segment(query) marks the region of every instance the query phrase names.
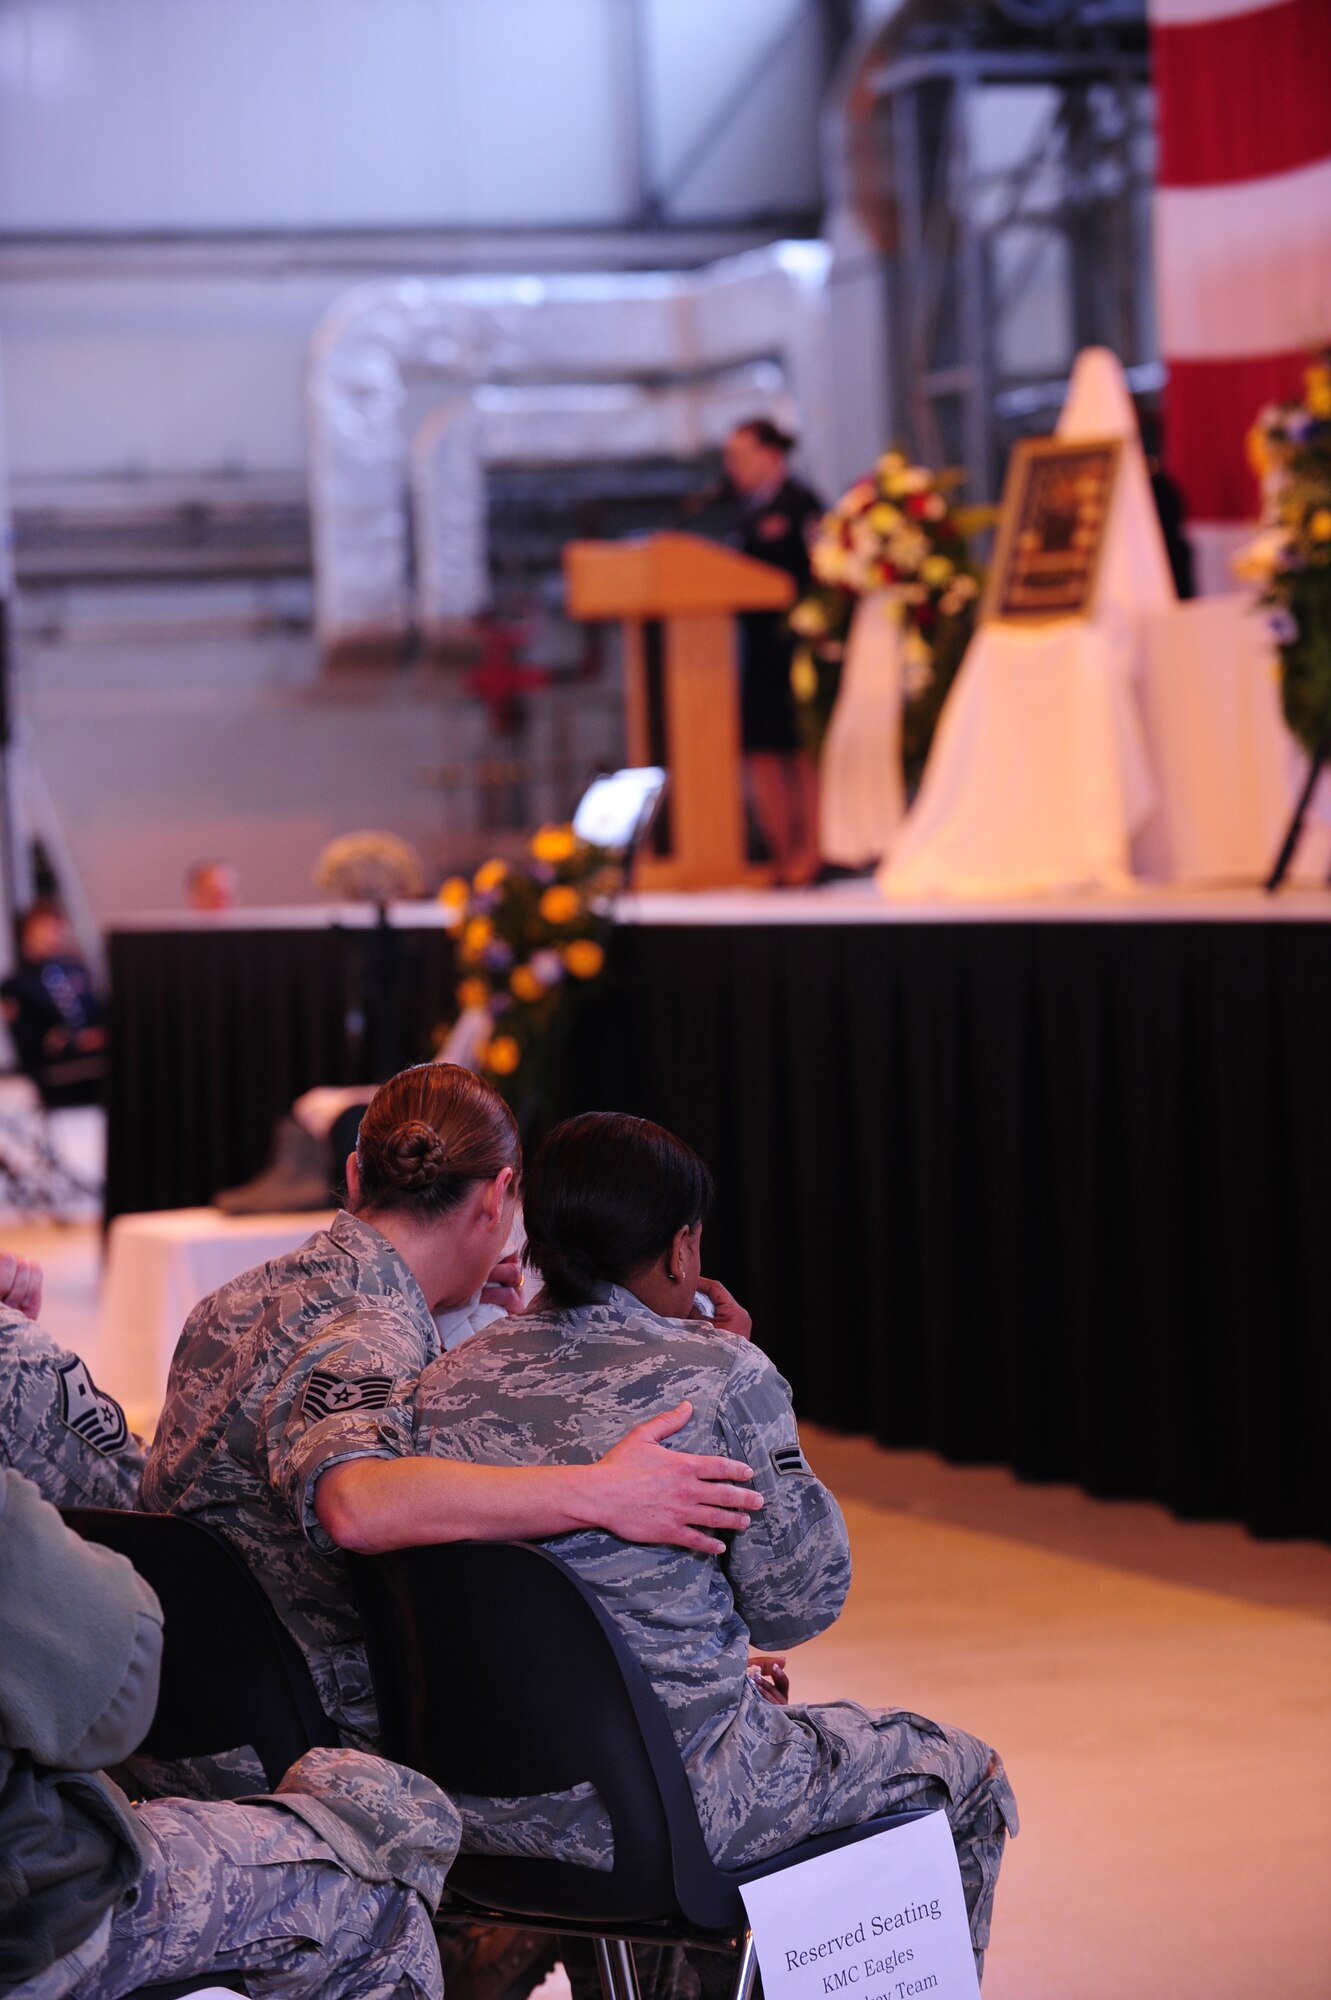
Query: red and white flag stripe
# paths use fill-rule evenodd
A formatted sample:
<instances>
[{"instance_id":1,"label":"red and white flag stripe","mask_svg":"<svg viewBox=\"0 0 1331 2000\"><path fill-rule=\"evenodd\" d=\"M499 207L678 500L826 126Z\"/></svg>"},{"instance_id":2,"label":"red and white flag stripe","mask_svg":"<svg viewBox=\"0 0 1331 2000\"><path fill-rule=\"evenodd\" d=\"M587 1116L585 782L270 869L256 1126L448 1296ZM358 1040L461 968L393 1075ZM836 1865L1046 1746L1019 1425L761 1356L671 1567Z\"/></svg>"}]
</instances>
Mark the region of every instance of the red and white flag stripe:
<instances>
[{"instance_id":1,"label":"red and white flag stripe","mask_svg":"<svg viewBox=\"0 0 1331 2000\"><path fill-rule=\"evenodd\" d=\"M1331 335L1331 0L1149 0L1159 125L1156 256L1161 344L1170 371L1165 410L1169 458L1184 487L1194 519L1216 522L1250 519L1257 513L1257 488L1244 458L1243 437L1262 403L1296 392L1308 351Z\"/></svg>"}]
</instances>

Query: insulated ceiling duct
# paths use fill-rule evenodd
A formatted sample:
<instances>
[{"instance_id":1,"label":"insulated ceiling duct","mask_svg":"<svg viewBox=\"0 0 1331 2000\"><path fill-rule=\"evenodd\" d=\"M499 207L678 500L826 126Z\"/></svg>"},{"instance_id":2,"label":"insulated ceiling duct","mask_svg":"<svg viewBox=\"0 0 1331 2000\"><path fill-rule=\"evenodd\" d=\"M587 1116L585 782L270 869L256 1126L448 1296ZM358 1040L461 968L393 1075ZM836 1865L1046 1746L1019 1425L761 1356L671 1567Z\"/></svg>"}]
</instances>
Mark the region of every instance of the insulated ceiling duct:
<instances>
[{"instance_id":1,"label":"insulated ceiling duct","mask_svg":"<svg viewBox=\"0 0 1331 2000\"><path fill-rule=\"evenodd\" d=\"M827 253L822 245L783 243L691 272L568 277L405 279L359 287L338 304L313 338L309 378L311 501L318 629L327 650L401 642L420 621L412 574L409 499L412 448L425 521L421 547L433 621L479 609L484 545L484 466L487 460L694 454L724 434L717 426L758 409L793 409L813 482L830 485L828 396L824 362Z\"/></svg>"},{"instance_id":2,"label":"insulated ceiling duct","mask_svg":"<svg viewBox=\"0 0 1331 2000\"><path fill-rule=\"evenodd\" d=\"M701 381L657 388L631 383L484 387L440 406L423 421L410 448L418 623L427 636L486 610L490 599L485 472L490 465L533 463L546 465L656 458L690 460L719 447L734 425L761 413L798 430L801 418L776 363L760 361Z\"/></svg>"}]
</instances>

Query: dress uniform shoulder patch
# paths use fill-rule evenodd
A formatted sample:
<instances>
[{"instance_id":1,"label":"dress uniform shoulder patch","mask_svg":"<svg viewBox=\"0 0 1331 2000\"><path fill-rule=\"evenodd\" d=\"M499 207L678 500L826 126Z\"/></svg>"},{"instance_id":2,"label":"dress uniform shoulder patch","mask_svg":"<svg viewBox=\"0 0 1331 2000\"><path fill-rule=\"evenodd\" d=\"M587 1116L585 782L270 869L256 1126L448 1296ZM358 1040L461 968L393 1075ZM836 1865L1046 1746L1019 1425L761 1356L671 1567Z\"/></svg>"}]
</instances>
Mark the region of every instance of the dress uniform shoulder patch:
<instances>
[{"instance_id":1,"label":"dress uniform shoulder patch","mask_svg":"<svg viewBox=\"0 0 1331 2000\"><path fill-rule=\"evenodd\" d=\"M343 1378L328 1370L317 1369L311 1372L302 1397L301 1414L316 1420L350 1411L382 1409L389 1403L395 1378L388 1374L371 1374L354 1378Z\"/></svg>"},{"instance_id":2,"label":"dress uniform shoulder patch","mask_svg":"<svg viewBox=\"0 0 1331 2000\"><path fill-rule=\"evenodd\" d=\"M770 1452L771 1461L778 1474L809 1474L811 1469L802 1452L801 1446L797 1442L772 1448Z\"/></svg>"},{"instance_id":3,"label":"dress uniform shoulder patch","mask_svg":"<svg viewBox=\"0 0 1331 2000\"><path fill-rule=\"evenodd\" d=\"M113 1455L123 1449L128 1439L128 1427L122 1408L112 1397L98 1390L84 1362L76 1356L59 1367L61 1421L86 1443L106 1455Z\"/></svg>"}]
</instances>

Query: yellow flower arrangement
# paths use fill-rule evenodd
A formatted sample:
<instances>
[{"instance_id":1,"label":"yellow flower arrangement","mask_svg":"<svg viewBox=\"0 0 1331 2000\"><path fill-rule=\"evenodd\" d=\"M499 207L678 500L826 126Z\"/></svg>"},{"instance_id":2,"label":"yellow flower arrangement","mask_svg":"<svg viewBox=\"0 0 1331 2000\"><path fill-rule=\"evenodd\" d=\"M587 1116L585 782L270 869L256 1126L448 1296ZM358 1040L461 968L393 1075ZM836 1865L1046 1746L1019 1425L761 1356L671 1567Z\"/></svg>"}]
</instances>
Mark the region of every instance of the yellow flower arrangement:
<instances>
[{"instance_id":1,"label":"yellow flower arrangement","mask_svg":"<svg viewBox=\"0 0 1331 2000\"><path fill-rule=\"evenodd\" d=\"M1249 462L1262 481L1263 524L1258 534L1238 553L1233 566L1242 579L1259 583L1280 658L1282 704L1289 727L1316 759L1324 756L1331 741L1331 351L1331 347L1312 358L1304 374L1304 398L1266 406L1249 435Z\"/></svg>"},{"instance_id":2,"label":"yellow flower arrangement","mask_svg":"<svg viewBox=\"0 0 1331 2000\"><path fill-rule=\"evenodd\" d=\"M529 1003L533 1003L541 999L546 991L545 987L528 965L524 964L515 968L510 976L509 985L513 994L518 1000Z\"/></svg>"},{"instance_id":3,"label":"yellow flower arrangement","mask_svg":"<svg viewBox=\"0 0 1331 2000\"><path fill-rule=\"evenodd\" d=\"M382 906L391 901L420 897L425 882L420 857L409 843L391 833L368 830L339 837L328 844L319 855L314 874L316 887L344 901L366 901Z\"/></svg>"},{"instance_id":4,"label":"yellow flower arrangement","mask_svg":"<svg viewBox=\"0 0 1331 2000\"><path fill-rule=\"evenodd\" d=\"M576 919L582 907L577 891L566 884L556 884L546 890L540 899L538 907L541 918L552 927L564 926Z\"/></svg>"},{"instance_id":5,"label":"yellow flower arrangement","mask_svg":"<svg viewBox=\"0 0 1331 2000\"><path fill-rule=\"evenodd\" d=\"M810 597L798 603L789 615L789 621L793 630L802 637L819 638L825 635L830 627L826 609L819 599Z\"/></svg>"},{"instance_id":6,"label":"yellow flower arrangement","mask_svg":"<svg viewBox=\"0 0 1331 2000\"><path fill-rule=\"evenodd\" d=\"M805 703L812 702L817 696L819 683L817 669L807 647L800 647L795 651L790 668L790 685L797 700Z\"/></svg>"},{"instance_id":7,"label":"yellow flower arrangement","mask_svg":"<svg viewBox=\"0 0 1331 2000\"><path fill-rule=\"evenodd\" d=\"M949 497L961 474L931 471L894 448L881 454L872 473L854 483L823 516L810 547L811 582L788 616L790 631L807 642L792 661L791 680L806 745L817 755L837 693L843 659L857 602L872 592L889 592L904 634L912 635L902 717L902 757L908 781L921 773L942 705L974 629L980 577L967 547L967 534L987 524L954 508Z\"/></svg>"},{"instance_id":8,"label":"yellow flower arrangement","mask_svg":"<svg viewBox=\"0 0 1331 2000\"><path fill-rule=\"evenodd\" d=\"M456 1012L479 1008L488 1018L472 1061L495 1083L520 1121L541 1115L560 1078L559 1053L589 988L606 966L603 939L610 925L608 899L618 891L619 875L603 851L576 838L566 824L543 825L530 837L528 861L486 860L470 880L451 876L439 893L448 929L455 934Z\"/></svg>"},{"instance_id":9,"label":"yellow flower arrangement","mask_svg":"<svg viewBox=\"0 0 1331 2000\"><path fill-rule=\"evenodd\" d=\"M903 516L898 508L883 501L869 508L866 518L869 524L879 535L885 537L890 535L902 525Z\"/></svg>"},{"instance_id":10,"label":"yellow flower arrangement","mask_svg":"<svg viewBox=\"0 0 1331 2000\"><path fill-rule=\"evenodd\" d=\"M1250 470L1259 481L1264 481L1272 468L1272 445L1259 421L1253 424L1245 434L1245 457Z\"/></svg>"},{"instance_id":11,"label":"yellow flower arrangement","mask_svg":"<svg viewBox=\"0 0 1331 2000\"><path fill-rule=\"evenodd\" d=\"M538 861L556 866L572 857L576 850L578 843L571 826L565 824L543 826L530 841L531 856Z\"/></svg>"},{"instance_id":12,"label":"yellow flower arrangement","mask_svg":"<svg viewBox=\"0 0 1331 2000\"><path fill-rule=\"evenodd\" d=\"M482 1045L479 1055L479 1059L484 1069L497 1076L511 1076L517 1069L521 1060L521 1050L516 1040L509 1035L499 1035Z\"/></svg>"},{"instance_id":13,"label":"yellow flower arrangement","mask_svg":"<svg viewBox=\"0 0 1331 2000\"><path fill-rule=\"evenodd\" d=\"M565 946L562 953L563 962L571 975L579 979L590 979L596 977L604 967L605 955L602 945L591 939L577 939Z\"/></svg>"}]
</instances>

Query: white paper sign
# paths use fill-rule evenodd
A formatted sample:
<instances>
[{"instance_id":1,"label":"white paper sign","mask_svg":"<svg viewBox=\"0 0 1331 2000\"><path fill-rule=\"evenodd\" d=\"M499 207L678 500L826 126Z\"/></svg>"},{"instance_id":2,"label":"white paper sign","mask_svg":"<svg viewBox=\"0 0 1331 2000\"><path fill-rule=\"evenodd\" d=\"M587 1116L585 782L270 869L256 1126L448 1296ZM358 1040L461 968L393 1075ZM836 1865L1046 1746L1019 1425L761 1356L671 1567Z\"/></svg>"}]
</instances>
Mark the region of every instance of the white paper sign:
<instances>
[{"instance_id":1,"label":"white paper sign","mask_svg":"<svg viewBox=\"0 0 1331 2000\"><path fill-rule=\"evenodd\" d=\"M742 1891L757 1949L766 2000L980 2000L960 1876L950 1830L943 1812L933 1813L744 1885Z\"/></svg>"}]
</instances>

